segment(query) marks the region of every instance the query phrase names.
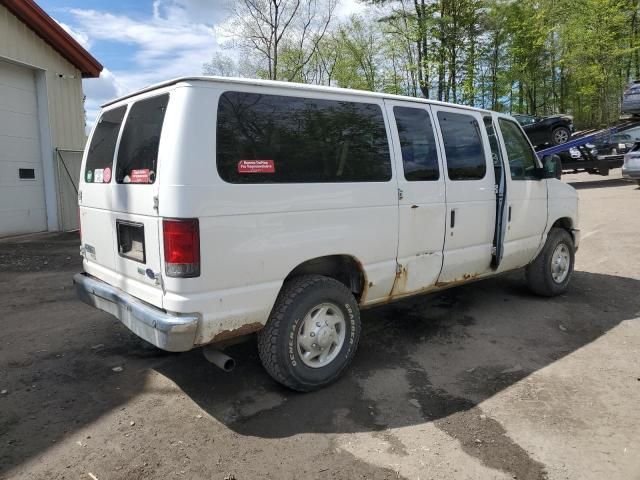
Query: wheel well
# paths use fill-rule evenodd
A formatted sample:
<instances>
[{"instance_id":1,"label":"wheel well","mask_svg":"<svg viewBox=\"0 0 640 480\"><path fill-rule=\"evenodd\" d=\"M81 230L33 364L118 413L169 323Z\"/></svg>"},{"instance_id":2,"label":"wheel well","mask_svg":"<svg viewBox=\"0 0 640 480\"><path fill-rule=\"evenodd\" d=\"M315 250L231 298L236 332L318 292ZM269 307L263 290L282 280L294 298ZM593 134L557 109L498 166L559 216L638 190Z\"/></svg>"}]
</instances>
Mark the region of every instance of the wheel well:
<instances>
[{"instance_id":1,"label":"wheel well","mask_svg":"<svg viewBox=\"0 0 640 480\"><path fill-rule=\"evenodd\" d=\"M313 274L326 276L334 279L342 283L351 290L355 297L359 301L364 291L364 287L366 279L364 271L360 262L353 257L348 255L330 255L307 260L293 269L285 279L285 282L290 279L297 276Z\"/></svg>"},{"instance_id":2,"label":"wheel well","mask_svg":"<svg viewBox=\"0 0 640 480\"><path fill-rule=\"evenodd\" d=\"M567 217L563 217L555 221L551 228L561 228L567 230L570 234L573 227L573 223L571 219Z\"/></svg>"}]
</instances>

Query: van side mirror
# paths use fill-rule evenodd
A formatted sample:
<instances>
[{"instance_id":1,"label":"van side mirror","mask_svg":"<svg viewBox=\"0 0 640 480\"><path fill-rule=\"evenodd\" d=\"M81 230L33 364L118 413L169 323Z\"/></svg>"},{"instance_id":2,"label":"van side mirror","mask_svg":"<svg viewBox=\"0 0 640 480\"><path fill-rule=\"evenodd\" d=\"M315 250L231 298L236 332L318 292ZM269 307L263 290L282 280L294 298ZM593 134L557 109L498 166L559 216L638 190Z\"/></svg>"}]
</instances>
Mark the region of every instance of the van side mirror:
<instances>
[{"instance_id":1,"label":"van side mirror","mask_svg":"<svg viewBox=\"0 0 640 480\"><path fill-rule=\"evenodd\" d=\"M542 158L543 170L542 178L552 178L561 179L562 173L562 162L560 156L556 155L547 155Z\"/></svg>"}]
</instances>

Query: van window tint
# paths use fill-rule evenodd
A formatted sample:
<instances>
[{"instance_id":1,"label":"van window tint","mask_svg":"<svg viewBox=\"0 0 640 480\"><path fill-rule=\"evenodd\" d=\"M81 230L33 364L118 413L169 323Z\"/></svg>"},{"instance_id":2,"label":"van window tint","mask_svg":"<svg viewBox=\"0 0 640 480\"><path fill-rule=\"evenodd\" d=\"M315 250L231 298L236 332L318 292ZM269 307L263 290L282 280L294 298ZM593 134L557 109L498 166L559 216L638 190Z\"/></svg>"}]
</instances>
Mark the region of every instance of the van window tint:
<instances>
[{"instance_id":1,"label":"van window tint","mask_svg":"<svg viewBox=\"0 0 640 480\"><path fill-rule=\"evenodd\" d=\"M222 180L233 183L311 183L388 181L391 177L391 163L387 137L382 112L378 105L362 103L237 92L226 92L220 97L217 121L217 167Z\"/></svg>"},{"instance_id":2,"label":"van window tint","mask_svg":"<svg viewBox=\"0 0 640 480\"><path fill-rule=\"evenodd\" d=\"M499 123L505 145L511 173L512 180L537 180L540 178L536 173L537 164L534 152L518 125L511 121L500 118Z\"/></svg>"},{"instance_id":3,"label":"van window tint","mask_svg":"<svg viewBox=\"0 0 640 480\"><path fill-rule=\"evenodd\" d=\"M161 95L156 97L138 101L131 107L124 127L117 158L117 174L116 178L118 183L154 183L155 177L160 137L169 95Z\"/></svg>"},{"instance_id":4,"label":"van window tint","mask_svg":"<svg viewBox=\"0 0 640 480\"><path fill-rule=\"evenodd\" d=\"M127 108L123 106L111 110L105 111L100 118L93 134L88 150L84 176L85 182L90 183L96 182L103 183L109 183L111 179L111 172L117 139L121 124ZM105 180L104 171L107 168L107 177Z\"/></svg>"},{"instance_id":5,"label":"van window tint","mask_svg":"<svg viewBox=\"0 0 640 480\"><path fill-rule=\"evenodd\" d=\"M397 106L393 109L400 141L405 179L409 181L426 181L439 179L439 170L436 144L430 117L425 109Z\"/></svg>"},{"instance_id":6,"label":"van window tint","mask_svg":"<svg viewBox=\"0 0 640 480\"><path fill-rule=\"evenodd\" d=\"M486 161L478 123L474 117L470 115L446 112L440 111L437 115L444 143L448 175L451 180L476 180L484 178L486 171Z\"/></svg>"}]
</instances>

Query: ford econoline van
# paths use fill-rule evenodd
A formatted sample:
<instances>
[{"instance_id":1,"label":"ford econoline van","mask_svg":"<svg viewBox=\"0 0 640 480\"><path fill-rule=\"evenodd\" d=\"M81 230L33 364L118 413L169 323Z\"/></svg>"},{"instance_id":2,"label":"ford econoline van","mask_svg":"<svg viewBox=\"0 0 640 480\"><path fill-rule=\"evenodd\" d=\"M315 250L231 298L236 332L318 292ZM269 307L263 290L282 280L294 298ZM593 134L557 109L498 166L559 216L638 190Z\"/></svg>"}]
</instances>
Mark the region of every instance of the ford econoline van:
<instances>
[{"instance_id":1,"label":"ford econoline van","mask_svg":"<svg viewBox=\"0 0 640 480\"><path fill-rule=\"evenodd\" d=\"M83 272L73 277L81 300L113 315L137 335L162 349L181 352L205 345L208 358L227 369L232 361L218 350L234 338L256 333L260 357L270 376L287 387L302 391L318 389L337 379L353 359L361 333L359 309L422 293L432 292L524 267L531 291L551 297L567 290L579 241L577 193L557 178L561 167L556 156L540 160L517 122L511 117L493 112L421 99L359 91L258 80L197 77L171 80L105 104L90 136L83 160L79 193Z\"/></svg>"}]
</instances>

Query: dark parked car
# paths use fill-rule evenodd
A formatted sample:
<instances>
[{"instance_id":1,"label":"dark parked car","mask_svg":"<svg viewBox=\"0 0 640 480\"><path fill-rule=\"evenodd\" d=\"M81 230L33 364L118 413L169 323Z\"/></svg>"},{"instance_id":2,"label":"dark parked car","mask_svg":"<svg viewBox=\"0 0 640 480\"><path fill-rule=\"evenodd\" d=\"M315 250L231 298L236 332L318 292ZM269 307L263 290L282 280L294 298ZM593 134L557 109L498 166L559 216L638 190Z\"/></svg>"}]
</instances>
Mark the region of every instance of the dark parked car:
<instances>
[{"instance_id":1,"label":"dark parked car","mask_svg":"<svg viewBox=\"0 0 640 480\"><path fill-rule=\"evenodd\" d=\"M614 134L606 141L596 143L597 153L600 155L620 155L629 152L634 145L635 141L630 134L622 133Z\"/></svg>"},{"instance_id":2,"label":"dark parked car","mask_svg":"<svg viewBox=\"0 0 640 480\"><path fill-rule=\"evenodd\" d=\"M566 142L570 139L573 132L573 117L561 114L545 117L536 117L528 115L517 114L512 115L522 126L525 132L534 146L539 146L547 144L558 145Z\"/></svg>"},{"instance_id":3,"label":"dark parked car","mask_svg":"<svg viewBox=\"0 0 640 480\"><path fill-rule=\"evenodd\" d=\"M628 87L625 91L623 95L622 106L622 113L627 113L636 116L640 115L640 80L634 80Z\"/></svg>"}]
</instances>

